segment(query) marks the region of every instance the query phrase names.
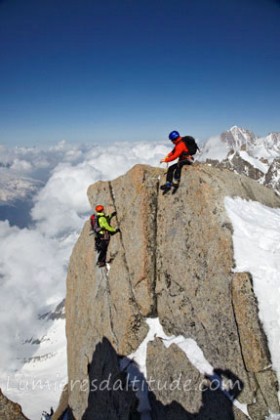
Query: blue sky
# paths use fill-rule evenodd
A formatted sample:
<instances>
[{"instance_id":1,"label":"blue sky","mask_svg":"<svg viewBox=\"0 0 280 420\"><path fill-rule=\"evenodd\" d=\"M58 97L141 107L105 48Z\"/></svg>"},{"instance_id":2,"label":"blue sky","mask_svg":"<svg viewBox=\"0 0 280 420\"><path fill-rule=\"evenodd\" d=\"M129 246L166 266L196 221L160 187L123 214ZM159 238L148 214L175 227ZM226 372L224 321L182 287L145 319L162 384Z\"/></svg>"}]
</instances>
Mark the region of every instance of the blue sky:
<instances>
[{"instance_id":1,"label":"blue sky","mask_svg":"<svg viewBox=\"0 0 280 420\"><path fill-rule=\"evenodd\" d=\"M272 131L280 131L279 101L280 87L280 2L275 0L39 0L0 0L0 144L21 145L47 145L65 139L71 142L99 142L153 140L165 139L173 128L201 139L219 133L235 124L253 130L256 134L264 135Z\"/></svg>"}]
</instances>

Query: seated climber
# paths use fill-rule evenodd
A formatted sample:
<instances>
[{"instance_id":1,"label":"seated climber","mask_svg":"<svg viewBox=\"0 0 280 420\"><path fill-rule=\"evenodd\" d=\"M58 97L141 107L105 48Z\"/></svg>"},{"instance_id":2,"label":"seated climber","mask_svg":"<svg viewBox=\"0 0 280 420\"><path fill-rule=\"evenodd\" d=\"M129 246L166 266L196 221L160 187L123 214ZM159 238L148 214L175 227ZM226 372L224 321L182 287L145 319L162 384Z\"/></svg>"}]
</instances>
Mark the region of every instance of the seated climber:
<instances>
[{"instance_id":1,"label":"seated climber","mask_svg":"<svg viewBox=\"0 0 280 420\"><path fill-rule=\"evenodd\" d=\"M100 267L105 267L106 263L107 250L109 245L111 235L113 235L121 231L119 230L121 229L112 227L110 224L112 217L116 216L116 212L113 212L110 216L105 215L104 206L98 204L95 209L96 211L96 221L94 226L92 222L92 227L96 235L95 238L95 248L98 253L98 258L97 265ZM91 221L93 220L91 217Z\"/></svg>"},{"instance_id":2,"label":"seated climber","mask_svg":"<svg viewBox=\"0 0 280 420\"><path fill-rule=\"evenodd\" d=\"M194 160L192 156L199 149L193 137L189 136L181 137L178 131L173 131L169 134L169 138L175 146L173 149L165 158L161 159L160 163L173 161L178 158L179 158L178 162L174 164L169 167L167 172L166 183L160 187L163 191L163 195L170 190L172 186L177 189L179 185L181 174L182 167L185 165L191 165Z\"/></svg>"}]
</instances>

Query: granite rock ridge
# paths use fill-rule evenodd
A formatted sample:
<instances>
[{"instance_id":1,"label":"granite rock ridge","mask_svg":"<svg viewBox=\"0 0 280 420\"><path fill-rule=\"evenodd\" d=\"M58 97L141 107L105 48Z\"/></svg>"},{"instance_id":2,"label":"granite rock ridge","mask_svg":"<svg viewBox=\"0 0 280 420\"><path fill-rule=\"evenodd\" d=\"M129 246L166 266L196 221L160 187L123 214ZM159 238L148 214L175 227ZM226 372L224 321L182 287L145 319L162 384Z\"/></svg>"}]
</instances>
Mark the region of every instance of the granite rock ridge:
<instances>
[{"instance_id":1,"label":"granite rock ridge","mask_svg":"<svg viewBox=\"0 0 280 420\"><path fill-rule=\"evenodd\" d=\"M61 405L53 417L58 419L67 405L70 418L81 419L120 419L140 418L138 396L130 388L98 392L89 386L95 379L99 384L105 379L126 381L127 375L121 367L121 361L139 348L148 333L147 318L158 318L166 335L190 338L195 341L211 365L223 371L230 371L242 382L243 388L238 397L239 402L246 405L252 420L264 419L270 413L279 413L277 376L272 369L268 345L258 317L258 303L255 297L250 273L233 273L234 261L231 223L224 206L224 198L228 196L257 201L271 207L280 207L280 200L273 191L242 175L203 164L196 164L183 170L181 184L176 194L163 196L158 188L164 176L164 170L138 164L124 175L112 181L100 181L89 187L88 196L91 206L102 203L108 212L117 211L116 225L120 227L122 233L112 237L109 252L111 260L109 273L97 267L94 239L87 221L71 255L67 279L66 322L68 369L69 383ZM156 338L148 344L146 360L147 375L169 384L179 375L182 381L192 380L192 391L153 388L149 395L150 412L145 414L154 419L208 419L214 412L216 419L225 419L224 412L228 419L246 419L246 415L218 393L202 393L197 386L203 379L202 375L175 343L166 349L162 339Z\"/></svg>"}]
</instances>

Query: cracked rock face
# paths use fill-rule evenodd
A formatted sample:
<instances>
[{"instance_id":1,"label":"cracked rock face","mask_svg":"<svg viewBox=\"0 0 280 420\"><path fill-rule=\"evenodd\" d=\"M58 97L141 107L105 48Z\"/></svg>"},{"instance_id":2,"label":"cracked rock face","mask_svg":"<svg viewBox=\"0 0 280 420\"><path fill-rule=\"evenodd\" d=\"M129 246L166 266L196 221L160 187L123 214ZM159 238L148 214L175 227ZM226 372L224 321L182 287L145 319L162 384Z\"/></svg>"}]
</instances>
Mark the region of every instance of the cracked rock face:
<instances>
[{"instance_id":1,"label":"cracked rock face","mask_svg":"<svg viewBox=\"0 0 280 420\"><path fill-rule=\"evenodd\" d=\"M234 277L232 270L234 266L232 239L232 227L224 207L224 196L236 196L257 201L271 207L280 207L280 201L272 191L247 178L228 171L200 164L183 169L181 184L176 194L163 196L159 190L159 175L163 184L164 171L158 168L137 165L126 174L111 182L99 182L89 187L88 196L93 209L98 204L104 204L107 213L117 210L117 219L112 223L121 228L121 235L117 234L110 239L109 254L113 259L109 273L96 267L96 253L94 249L94 237L90 231L90 223L86 223L71 256L67 280L66 317L69 380L68 389L68 404L75 418L102 418L102 400L104 412L121 412L123 419L136 415L135 402L123 395L117 398L115 394L101 398L98 403L87 385L95 371L99 379L108 372L108 354L112 354L112 370L117 378L123 374L115 361L136 351L148 332L145 317L158 317L167 335L180 335L195 340L209 362L215 367L233 372L244 383L244 389L238 397L239 402L248 404L254 420L263 419L263 413L279 412L276 377L270 366L270 357L266 342L258 317L257 303L254 298L249 275ZM223 418L225 412L229 413L227 418L243 419L244 415L238 410L229 406L228 400L222 394L217 401L209 393L202 394L200 390L171 392L167 389L155 390L149 395L154 419L208 418L212 408L216 406L216 418ZM166 349L158 338L147 346L147 375L170 384L180 372L185 379L191 378L193 383L201 382L201 375L176 345Z\"/></svg>"}]
</instances>

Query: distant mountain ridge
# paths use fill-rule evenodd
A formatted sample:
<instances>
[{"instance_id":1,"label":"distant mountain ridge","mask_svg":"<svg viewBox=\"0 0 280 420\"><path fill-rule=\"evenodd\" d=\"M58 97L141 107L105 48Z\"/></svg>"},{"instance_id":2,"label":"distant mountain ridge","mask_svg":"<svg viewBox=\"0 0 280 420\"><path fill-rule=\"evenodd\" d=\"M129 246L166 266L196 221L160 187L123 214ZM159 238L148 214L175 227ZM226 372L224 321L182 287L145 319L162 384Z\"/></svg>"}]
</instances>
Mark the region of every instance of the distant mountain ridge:
<instances>
[{"instance_id":1,"label":"distant mountain ridge","mask_svg":"<svg viewBox=\"0 0 280 420\"><path fill-rule=\"evenodd\" d=\"M219 136L209 138L203 147L197 160L202 161L217 167L226 168L240 174L248 176L256 180L260 183L270 188L274 189L277 194L280 194L280 133L274 132L265 137L257 137L252 131L235 126L229 130L224 132Z\"/></svg>"},{"instance_id":2,"label":"distant mountain ridge","mask_svg":"<svg viewBox=\"0 0 280 420\"><path fill-rule=\"evenodd\" d=\"M202 150L202 154L207 158L214 158L213 152L217 155L216 157L219 161L220 155L213 150L217 145L221 147L223 153L227 152L227 155L241 151L246 151L251 157L264 160L270 162L274 159L280 156L280 133L274 132L265 137L258 137L251 131L237 126L233 126L228 130L215 137L210 137L206 142Z\"/></svg>"}]
</instances>

